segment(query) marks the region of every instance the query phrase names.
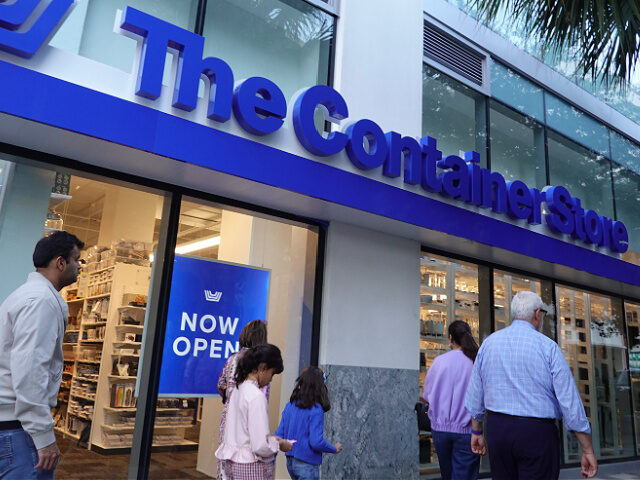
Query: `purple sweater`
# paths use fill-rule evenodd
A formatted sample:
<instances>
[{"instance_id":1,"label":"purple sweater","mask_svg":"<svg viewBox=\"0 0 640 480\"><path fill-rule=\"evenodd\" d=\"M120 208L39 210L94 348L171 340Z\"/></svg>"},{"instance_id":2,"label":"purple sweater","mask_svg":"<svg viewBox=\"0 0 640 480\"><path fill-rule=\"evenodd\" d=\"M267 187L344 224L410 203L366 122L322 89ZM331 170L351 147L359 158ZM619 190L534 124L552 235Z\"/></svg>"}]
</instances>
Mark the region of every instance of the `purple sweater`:
<instances>
[{"instance_id":1,"label":"purple sweater","mask_svg":"<svg viewBox=\"0 0 640 480\"><path fill-rule=\"evenodd\" d=\"M464 407L465 397L473 366L473 362L460 350L452 350L435 358L426 375L423 397L429 402L428 414L431 421L432 429L436 431L469 434L471 430L471 417Z\"/></svg>"}]
</instances>

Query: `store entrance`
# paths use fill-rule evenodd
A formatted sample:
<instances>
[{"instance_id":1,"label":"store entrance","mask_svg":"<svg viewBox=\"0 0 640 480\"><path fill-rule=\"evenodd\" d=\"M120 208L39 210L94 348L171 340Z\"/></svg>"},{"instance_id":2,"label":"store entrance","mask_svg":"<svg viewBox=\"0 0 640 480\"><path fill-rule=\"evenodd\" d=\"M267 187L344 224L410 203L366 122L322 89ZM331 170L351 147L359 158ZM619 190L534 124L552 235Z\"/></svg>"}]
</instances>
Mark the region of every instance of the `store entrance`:
<instances>
[{"instance_id":1,"label":"store entrance","mask_svg":"<svg viewBox=\"0 0 640 480\"><path fill-rule=\"evenodd\" d=\"M31 256L35 243L46 233L63 229L79 237L86 244L81 256L85 263L77 281L60 292L69 309L68 327L63 340L64 367L57 405L52 411L57 441L63 455L56 476L67 479L125 479L128 475L138 407L142 403L135 388L140 384L146 332L151 321L148 307L157 300L151 295L152 276L163 275L163 266L153 264L162 226L166 193L73 171L55 171L50 168L3 160L0 166L0 257L6 273L0 281L0 302L32 272ZM285 223L277 219L194 199L182 200L175 243L177 255L210 261L220 260L271 272L266 318L269 342L277 345L283 353L285 372L272 383L269 406L273 431L301 368L309 364L318 232L304 224ZM219 396L191 395L170 396L160 394L156 405L149 478L194 479L217 477L216 452L222 403Z\"/></svg>"}]
</instances>

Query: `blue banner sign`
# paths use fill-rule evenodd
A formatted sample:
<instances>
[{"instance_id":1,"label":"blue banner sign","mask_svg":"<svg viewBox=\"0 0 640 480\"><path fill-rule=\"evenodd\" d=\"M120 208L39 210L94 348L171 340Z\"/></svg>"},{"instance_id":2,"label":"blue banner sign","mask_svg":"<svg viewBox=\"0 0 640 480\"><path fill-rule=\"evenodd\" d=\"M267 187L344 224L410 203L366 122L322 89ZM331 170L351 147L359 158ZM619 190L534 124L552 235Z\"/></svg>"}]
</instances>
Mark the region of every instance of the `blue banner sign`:
<instances>
[{"instance_id":1,"label":"blue banner sign","mask_svg":"<svg viewBox=\"0 0 640 480\"><path fill-rule=\"evenodd\" d=\"M239 349L239 335L244 326L252 320L266 320L270 271L268 270L185 256L176 255L174 264L160 379L159 396L218 396L217 384L220 373L228 357Z\"/></svg>"}]
</instances>

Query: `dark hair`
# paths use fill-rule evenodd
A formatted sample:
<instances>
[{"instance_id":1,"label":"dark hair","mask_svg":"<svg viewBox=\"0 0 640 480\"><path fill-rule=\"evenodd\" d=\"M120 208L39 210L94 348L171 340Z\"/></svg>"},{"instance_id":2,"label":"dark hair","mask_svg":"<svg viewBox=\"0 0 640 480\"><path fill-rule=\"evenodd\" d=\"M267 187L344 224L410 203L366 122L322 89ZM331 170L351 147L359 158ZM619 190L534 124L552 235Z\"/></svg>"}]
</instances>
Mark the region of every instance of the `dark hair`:
<instances>
[{"instance_id":1,"label":"dark hair","mask_svg":"<svg viewBox=\"0 0 640 480\"><path fill-rule=\"evenodd\" d=\"M250 348L267 343L267 334L266 323L260 320L255 320L248 323L242 330L239 337L239 343L241 347Z\"/></svg>"},{"instance_id":2,"label":"dark hair","mask_svg":"<svg viewBox=\"0 0 640 480\"><path fill-rule=\"evenodd\" d=\"M302 409L309 409L319 403L325 412L329 411L331 407L329 396L328 389L324 381L324 373L317 367L310 366L304 369L296 380L296 383L289 401Z\"/></svg>"},{"instance_id":3,"label":"dark hair","mask_svg":"<svg viewBox=\"0 0 640 480\"><path fill-rule=\"evenodd\" d=\"M456 344L460 345L464 354L474 362L478 351L478 346L474 339L469 325L465 321L456 320L449 325L448 332L452 339Z\"/></svg>"},{"instance_id":4,"label":"dark hair","mask_svg":"<svg viewBox=\"0 0 640 480\"><path fill-rule=\"evenodd\" d=\"M275 368L274 374L280 374L283 370L283 362L280 349L274 345L270 344L263 344L251 348L242 353L237 365L235 378L238 385L245 381L248 375L252 372L257 369L260 364L265 363L268 368Z\"/></svg>"},{"instance_id":5,"label":"dark hair","mask_svg":"<svg viewBox=\"0 0 640 480\"><path fill-rule=\"evenodd\" d=\"M61 256L68 262L71 253L76 246L80 249L84 248L84 242L80 241L76 236L65 231L58 231L44 237L38 241L35 247L33 255L33 263L36 268L46 268L52 260Z\"/></svg>"}]
</instances>

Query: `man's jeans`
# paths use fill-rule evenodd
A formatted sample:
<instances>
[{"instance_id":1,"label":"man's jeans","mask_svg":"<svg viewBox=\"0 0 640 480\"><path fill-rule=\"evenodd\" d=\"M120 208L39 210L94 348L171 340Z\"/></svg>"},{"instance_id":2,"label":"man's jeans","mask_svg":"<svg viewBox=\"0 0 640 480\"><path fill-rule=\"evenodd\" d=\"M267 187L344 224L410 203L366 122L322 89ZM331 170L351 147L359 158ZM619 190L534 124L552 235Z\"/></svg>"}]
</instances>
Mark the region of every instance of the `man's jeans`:
<instances>
[{"instance_id":1,"label":"man's jeans","mask_svg":"<svg viewBox=\"0 0 640 480\"><path fill-rule=\"evenodd\" d=\"M54 470L34 469L38 459L38 454L32 439L30 435L21 429L8 430L0 431L0 479L5 480L27 480L31 479L44 480L52 480L54 477Z\"/></svg>"},{"instance_id":2,"label":"man's jeans","mask_svg":"<svg viewBox=\"0 0 640 480\"><path fill-rule=\"evenodd\" d=\"M287 469L292 480L318 480L320 467L319 465L314 465L297 459L292 456L287 456Z\"/></svg>"}]
</instances>

